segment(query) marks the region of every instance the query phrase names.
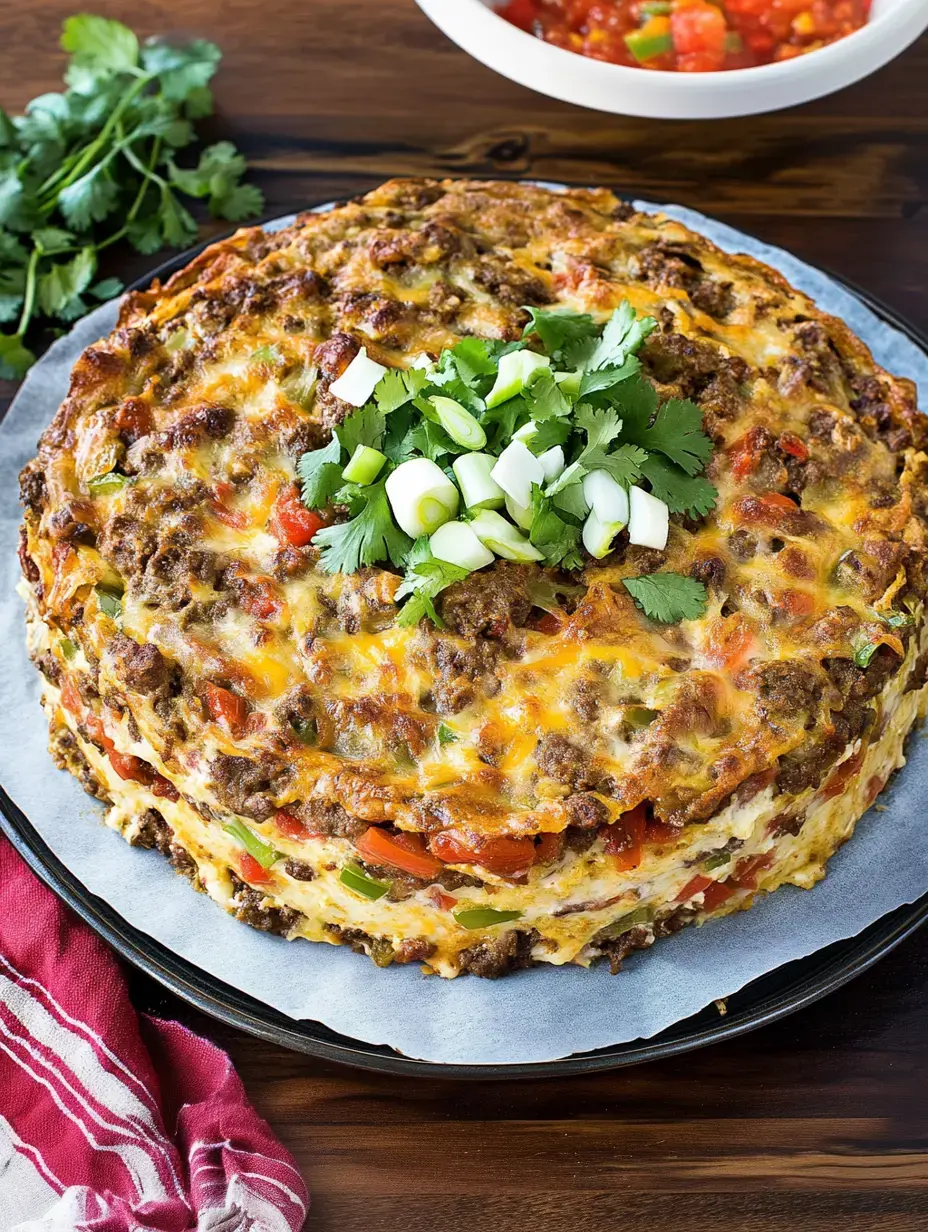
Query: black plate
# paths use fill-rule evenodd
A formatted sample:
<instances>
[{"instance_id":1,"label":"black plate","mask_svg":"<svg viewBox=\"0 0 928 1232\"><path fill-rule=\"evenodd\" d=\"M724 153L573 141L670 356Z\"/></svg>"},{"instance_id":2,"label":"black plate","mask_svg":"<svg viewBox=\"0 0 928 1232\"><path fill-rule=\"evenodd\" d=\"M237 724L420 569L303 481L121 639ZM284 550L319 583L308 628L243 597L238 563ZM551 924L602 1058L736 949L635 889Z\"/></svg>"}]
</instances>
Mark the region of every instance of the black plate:
<instances>
[{"instance_id":1,"label":"black plate","mask_svg":"<svg viewBox=\"0 0 928 1232\"><path fill-rule=\"evenodd\" d=\"M857 937L842 941L769 973L729 997L724 1017L713 1005L647 1040L627 1042L557 1061L508 1065L446 1065L409 1059L387 1047L354 1040L313 1021L295 1021L235 989L184 960L126 922L108 904L88 891L45 844L26 817L0 786L0 827L37 875L121 955L178 996L214 1018L265 1040L312 1055L364 1069L427 1077L499 1079L561 1075L611 1069L687 1052L772 1023L834 991L875 964L928 919L928 895L882 918ZM928 353L928 337L870 295L831 274L883 320ZM130 289L144 289L155 275L164 278L188 263L206 244L170 259Z\"/></svg>"}]
</instances>

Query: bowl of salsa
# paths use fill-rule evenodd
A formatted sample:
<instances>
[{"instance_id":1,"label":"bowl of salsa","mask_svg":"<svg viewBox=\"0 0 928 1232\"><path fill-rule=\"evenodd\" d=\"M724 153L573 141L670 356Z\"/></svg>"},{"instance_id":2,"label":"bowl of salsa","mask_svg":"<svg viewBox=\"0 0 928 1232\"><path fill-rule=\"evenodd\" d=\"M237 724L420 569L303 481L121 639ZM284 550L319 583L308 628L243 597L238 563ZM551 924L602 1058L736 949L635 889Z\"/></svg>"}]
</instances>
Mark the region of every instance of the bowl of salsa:
<instances>
[{"instance_id":1,"label":"bowl of salsa","mask_svg":"<svg viewBox=\"0 0 928 1232\"><path fill-rule=\"evenodd\" d=\"M706 119L776 110L831 93L871 73L895 57L928 27L928 0L417 0L421 8L453 41L485 65L522 84L559 99L621 114L678 119Z\"/></svg>"}]
</instances>

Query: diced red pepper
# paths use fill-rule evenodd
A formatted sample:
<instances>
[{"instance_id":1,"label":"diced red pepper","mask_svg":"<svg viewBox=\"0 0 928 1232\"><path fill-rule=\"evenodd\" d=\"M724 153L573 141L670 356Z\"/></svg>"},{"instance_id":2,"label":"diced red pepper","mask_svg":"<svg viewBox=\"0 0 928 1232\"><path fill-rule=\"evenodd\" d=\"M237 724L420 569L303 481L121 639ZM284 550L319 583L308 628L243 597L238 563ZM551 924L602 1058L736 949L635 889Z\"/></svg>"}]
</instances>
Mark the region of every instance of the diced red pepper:
<instances>
[{"instance_id":1,"label":"diced red pepper","mask_svg":"<svg viewBox=\"0 0 928 1232\"><path fill-rule=\"evenodd\" d=\"M278 497L270 525L271 532L283 545L305 546L309 544L315 535L325 524L322 515L307 508L302 502L295 486L290 484Z\"/></svg>"},{"instance_id":2,"label":"diced red pepper","mask_svg":"<svg viewBox=\"0 0 928 1232\"><path fill-rule=\"evenodd\" d=\"M708 912L714 910L725 902L735 894L739 887L730 880L713 882L703 890L703 910Z\"/></svg>"},{"instance_id":3,"label":"diced red pepper","mask_svg":"<svg viewBox=\"0 0 928 1232\"><path fill-rule=\"evenodd\" d=\"M278 588L272 579L267 577L242 579L236 587L238 603L244 611L258 619L269 620L279 616L283 608L283 600Z\"/></svg>"},{"instance_id":4,"label":"diced red pepper","mask_svg":"<svg viewBox=\"0 0 928 1232\"><path fill-rule=\"evenodd\" d=\"M695 875L683 888L676 897L674 901L682 903L690 900L707 889L710 886L714 884L713 879L700 875Z\"/></svg>"},{"instance_id":5,"label":"diced red pepper","mask_svg":"<svg viewBox=\"0 0 928 1232\"><path fill-rule=\"evenodd\" d=\"M551 636L557 635L563 629L563 620L556 613L550 612L545 612L532 622L532 626L536 631Z\"/></svg>"},{"instance_id":6,"label":"diced red pepper","mask_svg":"<svg viewBox=\"0 0 928 1232\"><path fill-rule=\"evenodd\" d=\"M213 513L222 523L234 529L244 529L248 523L247 515L242 511L229 508L227 503L235 496L236 490L233 484L221 482L216 485L214 496L210 502Z\"/></svg>"},{"instance_id":7,"label":"diced red pepper","mask_svg":"<svg viewBox=\"0 0 928 1232\"><path fill-rule=\"evenodd\" d=\"M620 871L627 871L640 866L642 855L642 848L648 828L646 805L641 803L606 827L606 836L604 842L605 851L610 855L615 866Z\"/></svg>"},{"instance_id":8,"label":"diced red pepper","mask_svg":"<svg viewBox=\"0 0 928 1232\"><path fill-rule=\"evenodd\" d=\"M865 751L863 748L839 765L819 793L821 799L830 799L838 795L843 791L848 780L859 771L865 757Z\"/></svg>"},{"instance_id":9,"label":"diced red pepper","mask_svg":"<svg viewBox=\"0 0 928 1232\"><path fill-rule=\"evenodd\" d=\"M395 867L418 878L433 879L442 871L442 861L427 851L422 835L406 833L390 834L381 827L372 826L355 841L355 846L361 856L371 863Z\"/></svg>"},{"instance_id":10,"label":"diced red pepper","mask_svg":"<svg viewBox=\"0 0 928 1232\"><path fill-rule=\"evenodd\" d=\"M546 832L535 837L535 848L534 865L545 865L553 862L562 856L564 848L564 838L562 834Z\"/></svg>"},{"instance_id":11,"label":"diced red pepper","mask_svg":"<svg viewBox=\"0 0 928 1232\"><path fill-rule=\"evenodd\" d=\"M490 872L502 876L516 876L527 872L535 860L535 846L533 837L513 838L508 837L486 838L468 835L460 831L448 830L433 836L429 845L433 854L446 863L478 865Z\"/></svg>"},{"instance_id":12,"label":"diced red pepper","mask_svg":"<svg viewBox=\"0 0 928 1232\"><path fill-rule=\"evenodd\" d=\"M88 714L84 720L84 724L90 735L93 742L101 747L109 754L115 750L115 746L106 733L104 727L102 720L94 714Z\"/></svg>"},{"instance_id":13,"label":"diced red pepper","mask_svg":"<svg viewBox=\"0 0 928 1232\"><path fill-rule=\"evenodd\" d=\"M441 888L436 885L431 885L426 892L426 895L435 906L442 910L449 911L453 909L459 901L454 897L443 892Z\"/></svg>"},{"instance_id":14,"label":"diced red pepper","mask_svg":"<svg viewBox=\"0 0 928 1232\"><path fill-rule=\"evenodd\" d=\"M175 801L179 800L179 793L175 786L170 781L159 774L155 773L151 785L151 791L157 797Z\"/></svg>"},{"instance_id":15,"label":"diced red pepper","mask_svg":"<svg viewBox=\"0 0 928 1232\"><path fill-rule=\"evenodd\" d=\"M244 699L229 690L206 682L204 686L204 698L211 718L226 728L232 735L237 737L244 734L249 715L248 706Z\"/></svg>"},{"instance_id":16,"label":"diced red pepper","mask_svg":"<svg viewBox=\"0 0 928 1232\"><path fill-rule=\"evenodd\" d=\"M274 879L270 871L262 867L262 865L247 852L240 852L237 856L239 870L244 880L254 885L266 885L271 883Z\"/></svg>"},{"instance_id":17,"label":"diced red pepper","mask_svg":"<svg viewBox=\"0 0 928 1232\"><path fill-rule=\"evenodd\" d=\"M645 841L649 843L666 843L675 842L679 837L681 832L680 828L668 825L652 819L647 822Z\"/></svg>"},{"instance_id":18,"label":"diced red pepper","mask_svg":"<svg viewBox=\"0 0 928 1232\"><path fill-rule=\"evenodd\" d=\"M806 461L809 457L809 449L803 440L795 434L791 432L785 432L780 435L777 443L779 448L784 452L796 458L801 461Z\"/></svg>"},{"instance_id":19,"label":"diced red pepper","mask_svg":"<svg viewBox=\"0 0 928 1232\"><path fill-rule=\"evenodd\" d=\"M61 687L60 696L62 706L75 717L79 718L83 710L83 702L76 685L71 677L66 677Z\"/></svg>"},{"instance_id":20,"label":"diced red pepper","mask_svg":"<svg viewBox=\"0 0 928 1232\"><path fill-rule=\"evenodd\" d=\"M154 772L145 762L133 755L122 754L112 749L109 753L109 759L113 768L120 778L145 784L151 783Z\"/></svg>"},{"instance_id":21,"label":"diced red pepper","mask_svg":"<svg viewBox=\"0 0 928 1232\"><path fill-rule=\"evenodd\" d=\"M296 840L306 839L314 836L308 828L299 818L284 810L279 810L275 815L274 821L277 827L286 837Z\"/></svg>"},{"instance_id":22,"label":"diced red pepper","mask_svg":"<svg viewBox=\"0 0 928 1232\"><path fill-rule=\"evenodd\" d=\"M757 888L757 873L768 867L774 862L775 852L769 852L753 857L747 858L739 862L730 880L739 888L752 890Z\"/></svg>"}]
</instances>

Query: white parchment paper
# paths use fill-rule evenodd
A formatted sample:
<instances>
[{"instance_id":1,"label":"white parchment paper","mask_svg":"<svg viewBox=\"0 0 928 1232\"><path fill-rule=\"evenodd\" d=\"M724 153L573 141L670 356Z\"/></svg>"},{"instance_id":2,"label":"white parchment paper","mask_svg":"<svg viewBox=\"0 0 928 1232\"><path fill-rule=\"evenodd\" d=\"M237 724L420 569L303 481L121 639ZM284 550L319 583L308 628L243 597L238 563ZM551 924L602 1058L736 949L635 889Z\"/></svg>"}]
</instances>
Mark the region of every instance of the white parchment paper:
<instances>
[{"instance_id":1,"label":"white parchment paper","mask_svg":"<svg viewBox=\"0 0 928 1232\"><path fill-rule=\"evenodd\" d=\"M83 320L32 369L0 433L0 781L60 860L94 893L107 901L131 924L206 971L296 1019L314 1019L347 1036L395 1048L409 1057L457 1064L520 1063L549 1060L655 1034L780 965L857 934L884 914L928 892L928 826L924 825L928 745L918 732L909 740L909 763L879 800L885 811L871 810L859 824L855 837L832 858L826 880L809 893L786 886L749 912L684 931L629 959L618 978L603 969L537 967L494 983L468 977L452 981L423 977L417 967L379 968L345 948L276 939L239 924L173 872L161 855L132 848L102 824L100 809L68 774L55 769L47 752L37 673L24 652L23 605L16 595L17 472L34 453L37 438L66 392L69 370L81 349L113 328L117 306L108 304ZM796 259L689 210L667 206L666 211L729 249L751 253L776 267L864 338L881 364L928 387L928 357L825 276Z\"/></svg>"}]
</instances>

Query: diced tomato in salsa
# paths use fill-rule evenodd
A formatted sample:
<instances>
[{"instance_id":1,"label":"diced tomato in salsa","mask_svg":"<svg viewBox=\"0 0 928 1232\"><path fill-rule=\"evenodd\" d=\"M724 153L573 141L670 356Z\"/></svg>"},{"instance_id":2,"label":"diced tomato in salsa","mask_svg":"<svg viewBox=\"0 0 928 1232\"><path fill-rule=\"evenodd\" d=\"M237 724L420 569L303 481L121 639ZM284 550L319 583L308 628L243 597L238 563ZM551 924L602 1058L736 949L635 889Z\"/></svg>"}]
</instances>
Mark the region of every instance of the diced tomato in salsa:
<instances>
[{"instance_id":1,"label":"diced tomato in salsa","mask_svg":"<svg viewBox=\"0 0 928 1232\"><path fill-rule=\"evenodd\" d=\"M512 24L542 40L590 58L631 66L672 71L701 72L743 68L796 57L835 41L867 24L872 0L725 0L724 5L702 0L510 0L497 11Z\"/></svg>"},{"instance_id":2,"label":"diced tomato in salsa","mask_svg":"<svg viewBox=\"0 0 928 1232\"><path fill-rule=\"evenodd\" d=\"M277 500L270 524L271 533L284 545L299 546L307 546L316 533L324 524L324 520L320 514L309 509L301 502L296 485L286 487Z\"/></svg>"}]
</instances>

